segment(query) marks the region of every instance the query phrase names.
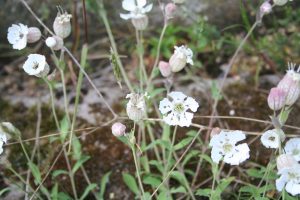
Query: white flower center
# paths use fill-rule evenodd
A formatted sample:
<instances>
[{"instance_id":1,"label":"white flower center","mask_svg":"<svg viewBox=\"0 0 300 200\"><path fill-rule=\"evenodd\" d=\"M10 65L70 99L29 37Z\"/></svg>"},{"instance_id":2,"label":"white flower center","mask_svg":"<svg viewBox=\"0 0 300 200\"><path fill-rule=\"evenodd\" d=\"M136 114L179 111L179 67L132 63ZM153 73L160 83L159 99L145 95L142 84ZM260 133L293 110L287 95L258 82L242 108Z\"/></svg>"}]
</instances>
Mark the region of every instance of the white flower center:
<instances>
[{"instance_id":1,"label":"white flower center","mask_svg":"<svg viewBox=\"0 0 300 200\"><path fill-rule=\"evenodd\" d=\"M33 62L33 66L31 67L35 70L38 69L39 63L37 62Z\"/></svg>"},{"instance_id":2,"label":"white flower center","mask_svg":"<svg viewBox=\"0 0 300 200\"><path fill-rule=\"evenodd\" d=\"M272 136L271 135L268 139L269 141L274 142L276 139L276 137Z\"/></svg>"}]
</instances>

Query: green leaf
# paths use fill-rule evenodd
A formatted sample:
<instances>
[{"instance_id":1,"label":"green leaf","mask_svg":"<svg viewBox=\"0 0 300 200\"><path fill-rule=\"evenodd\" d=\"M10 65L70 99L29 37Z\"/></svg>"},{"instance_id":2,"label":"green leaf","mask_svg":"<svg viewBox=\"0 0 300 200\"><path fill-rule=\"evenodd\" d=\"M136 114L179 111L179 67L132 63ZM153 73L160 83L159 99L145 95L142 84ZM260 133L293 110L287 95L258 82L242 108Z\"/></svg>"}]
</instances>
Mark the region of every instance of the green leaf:
<instances>
[{"instance_id":1,"label":"green leaf","mask_svg":"<svg viewBox=\"0 0 300 200\"><path fill-rule=\"evenodd\" d=\"M173 171L170 175L170 177L178 181L181 185L185 185L186 181L185 177L181 172L177 171Z\"/></svg>"},{"instance_id":2,"label":"green leaf","mask_svg":"<svg viewBox=\"0 0 300 200\"><path fill-rule=\"evenodd\" d=\"M75 164L73 167L72 171L75 175L76 172L83 164L84 163L90 159L90 157L88 156L82 156Z\"/></svg>"},{"instance_id":3,"label":"green leaf","mask_svg":"<svg viewBox=\"0 0 300 200\"><path fill-rule=\"evenodd\" d=\"M205 189L198 189L195 194L195 195L200 196L210 197L211 195L212 190L209 188Z\"/></svg>"},{"instance_id":4,"label":"green leaf","mask_svg":"<svg viewBox=\"0 0 300 200\"><path fill-rule=\"evenodd\" d=\"M190 142L194 139L191 137L187 137L189 138L185 138L175 145L174 148L175 151L179 150L183 148L189 144L190 144Z\"/></svg>"},{"instance_id":5,"label":"green leaf","mask_svg":"<svg viewBox=\"0 0 300 200\"><path fill-rule=\"evenodd\" d=\"M218 185L216 190L221 194L229 185L235 178L236 177L229 177L225 179L222 179Z\"/></svg>"},{"instance_id":6,"label":"green leaf","mask_svg":"<svg viewBox=\"0 0 300 200\"><path fill-rule=\"evenodd\" d=\"M149 185L150 185L154 188L156 188L161 184L161 180L156 177L149 175L143 178L143 183Z\"/></svg>"},{"instance_id":7,"label":"green leaf","mask_svg":"<svg viewBox=\"0 0 300 200\"><path fill-rule=\"evenodd\" d=\"M52 178L54 178L60 175L65 174L63 175L68 175L68 172L65 170L56 170L52 172Z\"/></svg>"},{"instance_id":8,"label":"green leaf","mask_svg":"<svg viewBox=\"0 0 300 200\"><path fill-rule=\"evenodd\" d=\"M182 193L186 194L187 193L186 189L182 186L178 186L180 187L172 188L170 189L170 193L173 194L178 193Z\"/></svg>"},{"instance_id":9,"label":"green leaf","mask_svg":"<svg viewBox=\"0 0 300 200\"><path fill-rule=\"evenodd\" d=\"M150 144L143 148L142 149L143 153L145 151L147 151L154 148L156 145L162 145L160 146L167 148L168 150L170 146L170 142L165 140L159 139L158 139L154 141L150 143Z\"/></svg>"},{"instance_id":10,"label":"green leaf","mask_svg":"<svg viewBox=\"0 0 300 200\"><path fill-rule=\"evenodd\" d=\"M182 162L182 166L184 167L190 160L191 159L196 156L200 154L200 151L198 150L190 150L188 154L186 154L183 161Z\"/></svg>"},{"instance_id":11,"label":"green leaf","mask_svg":"<svg viewBox=\"0 0 300 200\"><path fill-rule=\"evenodd\" d=\"M81 151L81 144L79 140L76 136L77 135L74 135L72 143L73 154L72 155L75 160L80 160L82 152Z\"/></svg>"},{"instance_id":12,"label":"green leaf","mask_svg":"<svg viewBox=\"0 0 300 200\"><path fill-rule=\"evenodd\" d=\"M58 198L58 185L56 182L55 184L52 188L51 193L51 200L57 200Z\"/></svg>"},{"instance_id":13,"label":"green leaf","mask_svg":"<svg viewBox=\"0 0 300 200\"><path fill-rule=\"evenodd\" d=\"M2 197L2 195L3 195L7 192L11 190L11 189L7 187L8 188L5 188L1 190L0 191L0 197Z\"/></svg>"},{"instance_id":14,"label":"green leaf","mask_svg":"<svg viewBox=\"0 0 300 200\"><path fill-rule=\"evenodd\" d=\"M134 194L137 195L139 194L139 189L136 182L135 178L131 175L127 173L123 173L122 176L123 176L123 180L125 183Z\"/></svg>"},{"instance_id":15,"label":"green leaf","mask_svg":"<svg viewBox=\"0 0 300 200\"><path fill-rule=\"evenodd\" d=\"M167 90L164 88L157 88L152 91L150 92L152 93L149 93L150 98L153 98L162 93Z\"/></svg>"},{"instance_id":16,"label":"green leaf","mask_svg":"<svg viewBox=\"0 0 300 200\"><path fill-rule=\"evenodd\" d=\"M220 91L215 81L212 82L211 90L212 98L216 101L218 101L222 99L222 96Z\"/></svg>"},{"instance_id":17,"label":"green leaf","mask_svg":"<svg viewBox=\"0 0 300 200\"><path fill-rule=\"evenodd\" d=\"M162 137L161 137L163 141L170 141L170 133L171 129L169 125L165 124L163 126L163 130Z\"/></svg>"},{"instance_id":18,"label":"green leaf","mask_svg":"<svg viewBox=\"0 0 300 200\"><path fill-rule=\"evenodd\" d=\"M62 142L66 140L65 139L68 133L69 129L69 123L67 117L68 116L64 116L64 117L60 122L60 129L61 135L60 133L61 140Z\"/></svg>"},{"instance_id":19,"label":"green leaf","mask_svg":"<svg viewBox=\"0 0 300 200\"><path fill-rule=\"evenodd\" d=\"M28 165L32 173L34 178L35 178L35 182L36 184L40 184L42 179L41 176L40 170L39 170L38 166L33 163L34 162L29 162Z\"/></svg>"},{"instance_id":20,"label":"green leaf","mask_svg":"<svg viewBox=\"0 0 300 200\"><path fill-rule=\"evenodd\" d=\"M109 181L109 177L111 174L111 172L107 172L101 179L100 187L99 198L100 200L104 200L104 194L106 189L106 185L107 185Z\"/></svg>"},{"instance_id":21,"label":"green leaf","mask_svg":"<svg viewBox=\"0 0 300 200\"><path fill-rule=\"evenodd\" d=\"M88 185L85 190L81 197L80 196L80 200L84 200L86 196L90 193L90 191L94 190L97 186L97 184L93 184L95 183Z\"/></svg>"},{"instance_id":22,"label":"green leaf","mask_svg":"<svg viewBox=\"0 0 300 200\"><path fill-rule=\"evenodd\" d=\"M59 192L58 195L58 200L73 200L69 195L63 192Z\"/></svg>"},{"instance_id":23,"label":"green leaf","mask_svg":"<svg viewBox=\"0 0 300 200\"><path fill-rule=\"evenodd\" d=\"M162 173L163 173L164 167L161 162L159 162L156 160L153 160L149 161L149 164L155 166L157 170L158 170Z\"/></svg>"}]
</instances>

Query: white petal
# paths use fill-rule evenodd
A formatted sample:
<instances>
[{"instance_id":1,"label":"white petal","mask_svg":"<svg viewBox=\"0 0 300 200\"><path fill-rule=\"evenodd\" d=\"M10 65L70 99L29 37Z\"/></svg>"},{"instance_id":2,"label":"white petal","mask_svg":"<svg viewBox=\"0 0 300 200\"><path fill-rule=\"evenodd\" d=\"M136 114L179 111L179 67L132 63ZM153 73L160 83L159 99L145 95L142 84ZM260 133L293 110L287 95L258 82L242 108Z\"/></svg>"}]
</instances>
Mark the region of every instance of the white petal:
<instances>
[{"instance_id":1,"label":"white petal","mask_svg":"<svg viewBox=\"0 0 300 200\"><path fill-rule=\"evenodd\" d=\"M122 14L121 12L120 16L122 19L127 20L132 18L133 16L131 13L127 14Z\"/></svg>"},{"instance_id":2,"label":"white petal","mask_svg":"<svg viewBox=\"0 0 300 200\"><path fill-rule=\"evenodd\" d=\"M179 124L177 124L181 127L189 127L191 125L193 117L194 116L193 113L187 112L183 113L179 116Z\"/></svg>"},{"instance_id":3,"label":"white petal","mask_svg":"<svg viewBox=\"0 0 300 200\"><path fill-rule=\"evenodd\" d=\"M284 187L287 181L287 177L286 176L282 176L278 179L276 179L276 188L278 191L282 191L282 190Z\"/></svg>"},{"instance_id":4,"label":"white petal","mask_svg":"<svg viewBox=\"0 0 300 200\"><path fill-rule=\"evenodd\" d=\"M25 35L22 39L17 42L18 43L13 44L13 49L15 49L20 50L25 48L27 44L27 38Z\"/></svg>"},{"instance_id":5,"label":"white petal","mask_svg":"<svg viewBox=\"0 0 300 200\"><path fill-rule=\"evenodd\" d=\"M136 7L135 0L123 0L122 5L123 9L129 11L134 11Z\"/></svg>"},{"instance_id":6,"label":"white petal","mask_svg":"<svg viewBox=\"0 0 300 200\"><path fill-rule=\"evenodd\" d=\"M159 109L160 111L163 115L171 111L172 109L173 104L166 98L164 98L161 102L160 100Z\"/></svg>"},{"instance_id":7,"label":"white petal","mask_svg":"<svg viewBox=\"0 0 300 200\"><path fill-rule=\"evenodd\" d=\"M178 118L177 118L175 113L171 113L167 115L168 116L163 117L163 119L165 122L166 123L169 125L173 126L178 125L179 121L178 123Z\"/></svg>"},{"instance_id":8,"label":"white petal","mask_svg":"<svg viewBox=\"0 0 300 200\"><path fill-rule=\"evenodd\" d=\"M232 165L238 165L246 160L250 157L249 152L250 150L246 142L235 147L235 150L227 155L226 153L224 157L224 162L225 162Z\"/></svg>"},{"instance_id":9,"label":"white petal","mask_svg":"<svg viewBox=\"0 0 300 200\"><path fill-rule=\"evenodd\" d=\"M150 4L148 5L142 9L142 13L144 14L151 11L152 10L153 4Z\"/></svg>"},{"instance_id":10,"label":"white petal","mask_svg":"<svg viewBox=\"0 0 300 200\"><path fill-rule=\"evenodd\" d=\"M167 95L170 96L173 100L175 103L183 103L185 98L187 97L186 95L181 92L172 92Z\"/></svg>"},{"instance_id":11,"label":"white petal","mask_svg":"<svg viewBox=\"0 0 300 200\"><path fill-rule=\"evenodd\" d=\"M267 148L275 148L275 149L279 147L280 142L280 138L278 134L274 128L273 130L269 130L262 134L261 139L262 144Z\"/></svg>"},{"instance_id":12,"label":"white petal","mask_svg":"<svg viewBox=\"0 0 300 200\"><path fill-rule=\"evenodd\" d=\"M290 139L286 144L284 148L284 149L286 153L287 154L291 155L298 161L300 161L300 138L292 138L294 139Z\"/></svg>"},{"instance_id":13,"label":"white petal","mask_svg":"<svg viewBox=\"0 0 300 200\"><path fill-rule=\"evenodd\" d=\"M218 162L222 159L223 155L220 148L214 147L213 146L211 153L211 157L213 161L213 162L218 163L220 163Z\"/></svg>"},{"instance_id":14,"label":"white petal","mask_svg":"<svg viewBox=\"0 0 300 200\"><path fill-rule=\"evenodd\" d=\"M0 156L2 154L3 150L3 143L0 139Z\"/></svg>"},{"instance_id":15,"label":"white petal","mask_svg":"<svg viewBox=\"0 0 300 200\"><path fill-rule=\"evenodd\" d=\"M286 191L294 196L298 194L300 194L300 184L298 183L294 183L293 181L289 181L286 185L285 190L286 188Z\"/></svg>"},{"instance_id":16,"label":"white petal","mask_svg":"<svg viewBox=\"0 0 300 200\"><path fill-rule=\"evenodd\" d=\"M225 133L227 133L226 135L230 141L231 144L235 144L240 141L244 140L246 137L244 133L241 131L237 130L235 131L230 131ZM221 133L223 132L222 130Z\"/></svg>"},{"instance_id":17,"label":"white petal","mask_svg":"<svg viewBox=\"0 0 300 200\"><path fill-rule=\"evenodd\" d=\"M147 3L146 0L137 0L137 6L140 8L144 7L146 4Z\"/></svg>"},{"instance_id":18,"label":"white petal","mask_svg":"<svg viewBox=\"0 0 300 200\"><path fill-rule=\"evenodd\" d=\"M196 112L199 106L199 104L195 101L196 100L190 97L189 97L184 101L184 105L188 108L192 110L190 111Z\"/></svg>"}]
</instances>

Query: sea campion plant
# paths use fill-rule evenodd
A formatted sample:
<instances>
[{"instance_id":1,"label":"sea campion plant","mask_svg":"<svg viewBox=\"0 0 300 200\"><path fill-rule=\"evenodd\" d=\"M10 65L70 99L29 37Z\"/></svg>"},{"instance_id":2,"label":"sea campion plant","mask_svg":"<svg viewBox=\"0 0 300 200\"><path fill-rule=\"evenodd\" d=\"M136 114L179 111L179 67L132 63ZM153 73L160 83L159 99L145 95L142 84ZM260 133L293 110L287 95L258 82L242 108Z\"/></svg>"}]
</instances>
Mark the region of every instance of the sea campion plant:
<instances>
[{"instance_id":1,"label":"sea campion plant","mask_svg":"<svg viewBox=\"0 0 300 200\"><path fill-rule=\"evenodd\" d=\"M25 0L20 0L27 9L42 27L44 31L19 23L8 28L7 38L13 49L20 50L26 48L27 43L33 43L45 38L45 48L49 48L54 65L49 65L48 56L35 53L29 54L22 67L27 74L44 81L49 90L53 118L58 134L48 136L50 141L59 141L60 151L46 170L42 170L36 162L35 147L30 156L21 132L10 123L4 122L0 124L0 154L9 146L8 139L18 141L27 160L28 172L25 177L7 161L6 166L23 184L25 199L88 199L89 194L96 199L103 199L110 172L104 175L100 185L91 181L85 166L90 157L83 152L79 138L84 137L76 133L78 106L84 77L96 92L101 102L105 105L111 119L106 122L99 122L99 126L111 126L111 134L128 146L131 151L135 168L135 173L123 173L123 180L137 199L147 200L154 199L196 199L204 196L213 200L222 199L231 183L244 185L233 189L250 195L250 199L267 199L267 192L277 190L277 195L273 194L273 199L287 199L300 194L300 138L286 139L291 136L284 129L287 119L300 95L300 67L297 69L295 64L289 64L287 73L276 87L272 88L265 102L273 112L267 122L243 117L239 118L273 125L259 133L215 127L214 120L218 118L217 107L222 97L225 81L239 53L255 28L260 24L265 16L272 13L273 7L286 5L289 0L267 0L259 7L256 20L230 60L219 85L213 85L211 114L209 124L199 124L197 119L201 105L198 99L187 95L185 91L178 91L174 84L174 79L194 64L196 58L189 44L179 44L176 40L170 50L175 49L174 53L164 62L161 56L160 51L166 29L184 4L185 0L174 0L165 4L158 0L158 6L162 13L164 22L158 44L155 59L150 67L145 64L144 32L151 22L152 9L157 3L144 0L123 0L119 5L128 13L120 13L120 19L131 20L136 36L136 51L138 59L137 80L131 80L120 58L117 46L106 13L103 0L89 1L89 6L104 24L110 43L110 58L112 70L126 102L121 113L117 113L104 97L100 88L96 87L92 79L86 71L87 57L89 49L87 44L83 45L80 60L69 50L65 43L72 30L71 21L73 17L59 6L57 15L53 22L53 31L42 22ZM232 170L237 169L245 177L244 169L251 160L251 146L248 139L258 135L263 147L274 149L266 167L260 165L261 171L250 169L246 172L253 178L260 178L259 184L255 185L235 178ZM66 54L78 69L74 105L72 110L69 104L66 77L66 67L67 59ZM55 177L64 175L68 177L72 190L71 194L64 193L57 182L53 183L53 188L48 188L44 183L51 175ZM54 94L57 82L54 78L56 71L60 76L59 82L62 86L64 114L63 118L57 114ZM79 169L84 176L87 186L80 195L75 177ZM67 169L52 171L61 156L65 159ZM163 80L165 88L158 86L153 82L159 75ZM207 177L204 181L196 184L201 173ZM183 138L178 141L178 132L187 131ZM277 165L276 176L271 176ZM231 169L226 175L224 167ZM133 52L125 52L129 55ZM33 176L34 182L30 181Z\"/></svg>"}]
</instances>

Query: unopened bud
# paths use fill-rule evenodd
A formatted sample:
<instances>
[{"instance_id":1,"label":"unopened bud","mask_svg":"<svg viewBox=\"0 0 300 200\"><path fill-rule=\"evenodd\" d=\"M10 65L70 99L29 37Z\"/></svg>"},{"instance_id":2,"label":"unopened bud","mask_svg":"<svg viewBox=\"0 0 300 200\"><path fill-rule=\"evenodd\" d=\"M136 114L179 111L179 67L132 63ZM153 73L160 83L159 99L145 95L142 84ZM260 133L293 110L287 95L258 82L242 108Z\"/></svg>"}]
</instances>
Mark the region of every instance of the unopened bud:
<instances>
[{"instance_id":1,"label":"unopened bud","mask_svg":"<svg viewBox=\"0 0 300 200\"><path fill-rule=\"evenodd\" d=\"M171 74L171 67L169 63L164 61L160 61L158 67L159 65L159 68L160 72L163 77L169 77Z\"/></svg>"},{"instance_id":2,"label":"unopened bud","mask_svg":"<svg viewBox=\"0 0 300 200\"><path fill-rule=\"evenodd\" d=\"M292 69L290 69L284 77L279 83L277 87L285 91L287 95L285 103L286 105L290 106L294 104L296 102L300 95L300 79L299 68L297 72Z\"/></svg>"},{"instance_id":3,"label":"unopened bud","mask_svg":"<svg viewBox=\"0 0 300 200\"><path fill-rule=\"evenodd\" d=\"M284 107L287 95L287 94L283 89L277 88L272 88L270 91L268 98L268 104L271 109L275 111L279 110Z\"/></svg>"},{"instance_id":4,"label":"unopened bud","mask_svg":"<svg viewBox=\"0 0 300 200\"><path fill-rule=\"evenodd\" d=\"M192 50L184 46L180 46L180 47L175 46L175 49L174 53L171 57L169 61L169 63L171 67L171 71L174 72L178 72L182 70L186 65L187 63L191 63L189 64L193 65L193 59L192 61L193 54Z\"/></svg>"},{"instance_id":5,"label":"unopened bud","mask_svg":"<svg viewBox=\"0 0 300 200\"><path fill-rule=\"evenodd\" d=\"M222 130L218 127L216 127L212 129L210 135L211 138L216 135L218 135L221 131Z\"/></svg>"},{"instance_id":6,"label":"unopened bud","mask_svg":"<svg viewBox=\"0 0 300 200\"><path fill-rule=\"evenodd\" d=\"M272 6L269 1L267 1L263 3L260 7L260 11L262 15L264 15L268 14L272 12Z\"/></svg>"},{"instance_id":7,"label":"unopened bud","mask_svg":"<svg viewBox=\"0 0 300 200\"><path fill-rule=\"evenodd\" d=\"M28 29L27 42L29 43L33 43L38 41L39 39L40 41L41 35L41 31L36 27L31 27Z\"/></svg>"},{"instance_id":8,"label":"unopened bud","mask_svg":"<svg viewBox=\"0 0 300 200\"><path fill-rule=\"evenodd\" d=\"M117 137L123 136L125 134L126 126L121 123L117 122L118 123L114 123L112 126L112 134Z\"/></svg>"},{"instance_id":9,"label":"unopened bud","mask_svg":"<svg viewBox=\"0 0 300 200\"><path fill-rule=\"evenodd\" d=\"M63 48L64 44L63 39L58 36L51 36L53 37L48 37L45 42L46 42L46 45L50 48L54 50L61 50Z\"/></svg>"},{"instance_id":10,"label":"unopened bud","mask_svg":"<svg viewBox=\"0 0 300 200\"><path fill-rule=\"evenodd\" d=\"M291 155L285 154L283 154L277 157L277 167L278 171L279 171L285 168L289 168L292 167L297 164L297 162L293 156Z\"/></svg>"},{"instance_id":11,"label":"unopened bud","mask_svg":"<svg viewBox=\"0 0 300 200\"><path fill-rule=\"evenodd\" d=\"M165 16L167 20L168 20L174 17L175 12L177 7L174 3L168 3L165 7Z\"/></svg>"},{"instance_id":12,"label":"unopened bud","mask_svg":"<svg viewBox=\"0 0 300 200\"><path fill-rule=\"evenodd\" d=\"M141 31L146 29L148 25L148 20L149 22L147 15L142 15L136 18L132 18L132 21L131 19L133 26L137 29L135 30L139 30Z\"/></svg>"},{"instance_id":13,"label":"unopened bud","mask_svg":"<svg viewBox=\"0 0 300 200\"><path fill-rule=\"evenodd\" d=\"M62 38L63 39L69 36L71 32L71 25L70 20L72 17L73 16L67 13L68 12L63 13L59 12L56 17L53 24L53 29L56 35Z\"/></svg>"}]
</instances>

